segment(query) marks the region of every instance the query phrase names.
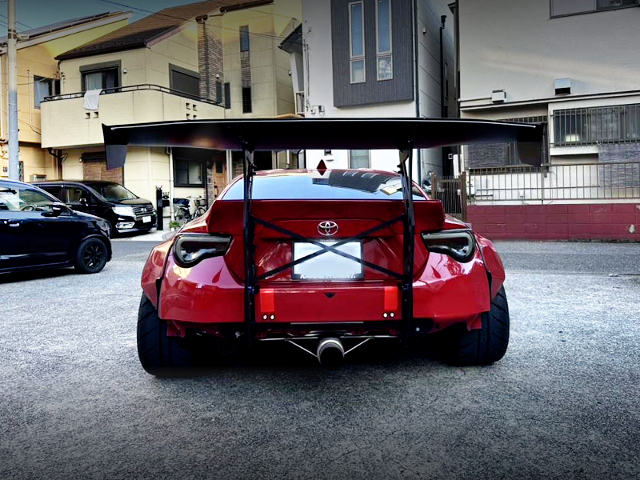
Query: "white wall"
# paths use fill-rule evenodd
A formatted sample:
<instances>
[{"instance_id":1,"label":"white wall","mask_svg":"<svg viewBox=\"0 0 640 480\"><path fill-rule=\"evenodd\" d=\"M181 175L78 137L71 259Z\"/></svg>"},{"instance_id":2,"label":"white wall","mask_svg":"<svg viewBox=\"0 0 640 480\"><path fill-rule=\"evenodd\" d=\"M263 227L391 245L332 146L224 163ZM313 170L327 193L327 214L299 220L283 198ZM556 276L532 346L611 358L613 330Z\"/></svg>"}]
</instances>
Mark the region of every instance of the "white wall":
<instances>
[{"instance_id":1,"label":"white wall","mask_svg":"<svg viewBox=\"0 0 640 480\"><path fill-rule=\"evenodd\" d=\"M529 1L499 0L459 0L462 107L491 104L487 98L493 90L506 89L508 102L555 98L554 79L572 78L572 95L639 90L640 57L633 46L640 37L640 8L631 8L550 19L550 2L546 0Z\"/></svg>"}]
</instances>

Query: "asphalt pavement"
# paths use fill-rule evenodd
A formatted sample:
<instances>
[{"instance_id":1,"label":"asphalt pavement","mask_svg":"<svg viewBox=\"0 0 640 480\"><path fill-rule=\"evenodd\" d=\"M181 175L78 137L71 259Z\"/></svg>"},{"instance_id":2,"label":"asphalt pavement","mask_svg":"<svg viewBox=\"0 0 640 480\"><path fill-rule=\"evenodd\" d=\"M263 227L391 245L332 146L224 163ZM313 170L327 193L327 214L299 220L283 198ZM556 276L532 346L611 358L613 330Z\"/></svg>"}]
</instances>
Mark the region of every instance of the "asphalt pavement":
<instances>
[{"instance_id":1,"label":"asphalt pavement","mask_svg":"<svg viewBox=\"0 0 640 480\"><path fill-rule=\"evenodd\" d=\"M73 270L0 276L0 319L0 479L138 478L199 478L430 479L634 479L640 474L640 244L497 242L507 268L507 289L512 320L511 343L506 358L491 367L453 368L440 362L430 346L406 348L372 341L355 352L339 372L324 372L309 355L285 344L258 348L239 363L211 369L194 378L160 380L146 374L138 364L134 324L140 296L139 275L153 243L115 241L114 259L100 275L79 276Z\"/></svg>"}]
</instances>

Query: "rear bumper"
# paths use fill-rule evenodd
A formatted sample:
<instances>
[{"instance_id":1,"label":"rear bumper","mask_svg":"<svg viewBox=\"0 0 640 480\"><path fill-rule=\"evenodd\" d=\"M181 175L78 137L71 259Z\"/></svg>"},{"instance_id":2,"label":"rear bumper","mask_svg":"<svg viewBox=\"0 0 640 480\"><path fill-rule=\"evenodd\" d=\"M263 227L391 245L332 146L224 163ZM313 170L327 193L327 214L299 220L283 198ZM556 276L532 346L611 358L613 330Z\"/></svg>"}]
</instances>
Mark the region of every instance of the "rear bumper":
<instances>
[{"instance_id":1,"label":"rear bumper","mask_svg":"<svg viewBox=\"0 0 640 480\"><path fill-rule=\"evenodd\" d=\"M326 327L332 331L341 330L352 332L370 330L377 325L389 332L403 330L401 296L398 284L391 282L312 283L304 282L273 282L262 286L256 296L256 336L262 331L285 333L303 332ZM210 258L190 269L180 268L168 254L160 289L158 310L161 318L171 321L179 332L190 327L212 332L242 327L244 319L244 286L233 276L222 258ZM414 283L414 302L413 321L426 322L430 331L436 331L458 322L473 322L480 313L488 311L490 307L489 282L480 251L471 262L462 264L444 255L431 254L420 276ZM143 287L148 296L153 299L158 286L150 274L143 277ZM149 262L154 263L153 253Z\"/></svg>"}]
</instances>

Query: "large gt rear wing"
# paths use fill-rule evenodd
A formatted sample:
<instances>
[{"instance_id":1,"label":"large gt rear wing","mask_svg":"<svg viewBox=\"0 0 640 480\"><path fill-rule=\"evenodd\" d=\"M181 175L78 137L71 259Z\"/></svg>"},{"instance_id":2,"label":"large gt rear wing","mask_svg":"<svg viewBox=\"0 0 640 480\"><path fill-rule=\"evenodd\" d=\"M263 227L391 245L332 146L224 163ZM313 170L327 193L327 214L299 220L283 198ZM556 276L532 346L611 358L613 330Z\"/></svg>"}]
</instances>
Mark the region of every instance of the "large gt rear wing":
<instances>
[{"instance_id":1,"label":"large gt rear wing","mask_svg":"<svg viewBox=\"0 0 640 480\"><path fill-rule=\"evenodd\" d=\"M532 165L541 165L543 129L542 125L459 119L309 119L288 118L282 119L224 120L208 120L169 122L114 126L102 125L109 169L124 166L128 146L175 147L188 147L217 150L243 150L244 156L243 236L244 240L245 287L244 316L248 338L252 339L255 326L255 297L259 287L259 282L275 272L268 272L259 278L256 274L254 239L257 225L315 245L320 249L313 257L329 252L343 256L368 268L380 271L399 280L402 303L402 318L405 336L410 333L413 312L414 243L416 223L412 191L412 150L478 143L517 142L521 160ZM321 242L284 229L255 215L253 208L253 180L255 171L254 151L297 150L303 149L367 149L397 149L399 153L399 168L402 181L403 210L400 215L350 239L341 239L340 244L359 239L399 222L403 223L403 272L392 272L382 267L347 254ZM282 271L310 259L310 255L275 270Z\"/></svg>"}]
</instances>

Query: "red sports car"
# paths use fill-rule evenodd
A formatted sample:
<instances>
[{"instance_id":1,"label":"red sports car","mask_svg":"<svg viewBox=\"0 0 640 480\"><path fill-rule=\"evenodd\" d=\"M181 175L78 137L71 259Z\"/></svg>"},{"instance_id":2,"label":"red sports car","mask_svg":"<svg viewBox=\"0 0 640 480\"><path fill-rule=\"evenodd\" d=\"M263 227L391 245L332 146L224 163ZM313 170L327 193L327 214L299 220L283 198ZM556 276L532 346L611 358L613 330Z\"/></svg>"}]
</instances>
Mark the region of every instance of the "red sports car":
<instances>
[{"instance_id":1,"label":"red sports car","mask_svg":"<svg viewBox=\"0 0 640 480\"><path fill-rule=\"evenodd\" d=\"M506 273L492 242L473 232L468 224L444 215L441 203L430 198L410 180L413 148L480 141L539 141L541 134L538 126L489 122L405 119L401 120L351 120L349 134L343 120L275 120L180 122L126 127L103 127L111 165L124 163L125 145L184 145L245 150L245 175L234 180L212 205L207 214L186 226L172 239L154 248L143 271L138 326L138 348L141 364L150 374L163 375L193 364L193 339L208 336L220 342L210 342L212 356L219 353L216 344L276 341L291 343L311 354L328 368L338 367L348 353L369 340L405 339L447 329L446 361L456 365L486 365L503 358L509 339L509 312L503 284ZM321 165L317 170L254 172L252 154L255 149L318 148L323 143L333 148L397 148L400 152L400 173L365 170L330 170ZM521 149L523 160L536 149Z\"/></svg>"}]
</instances>

